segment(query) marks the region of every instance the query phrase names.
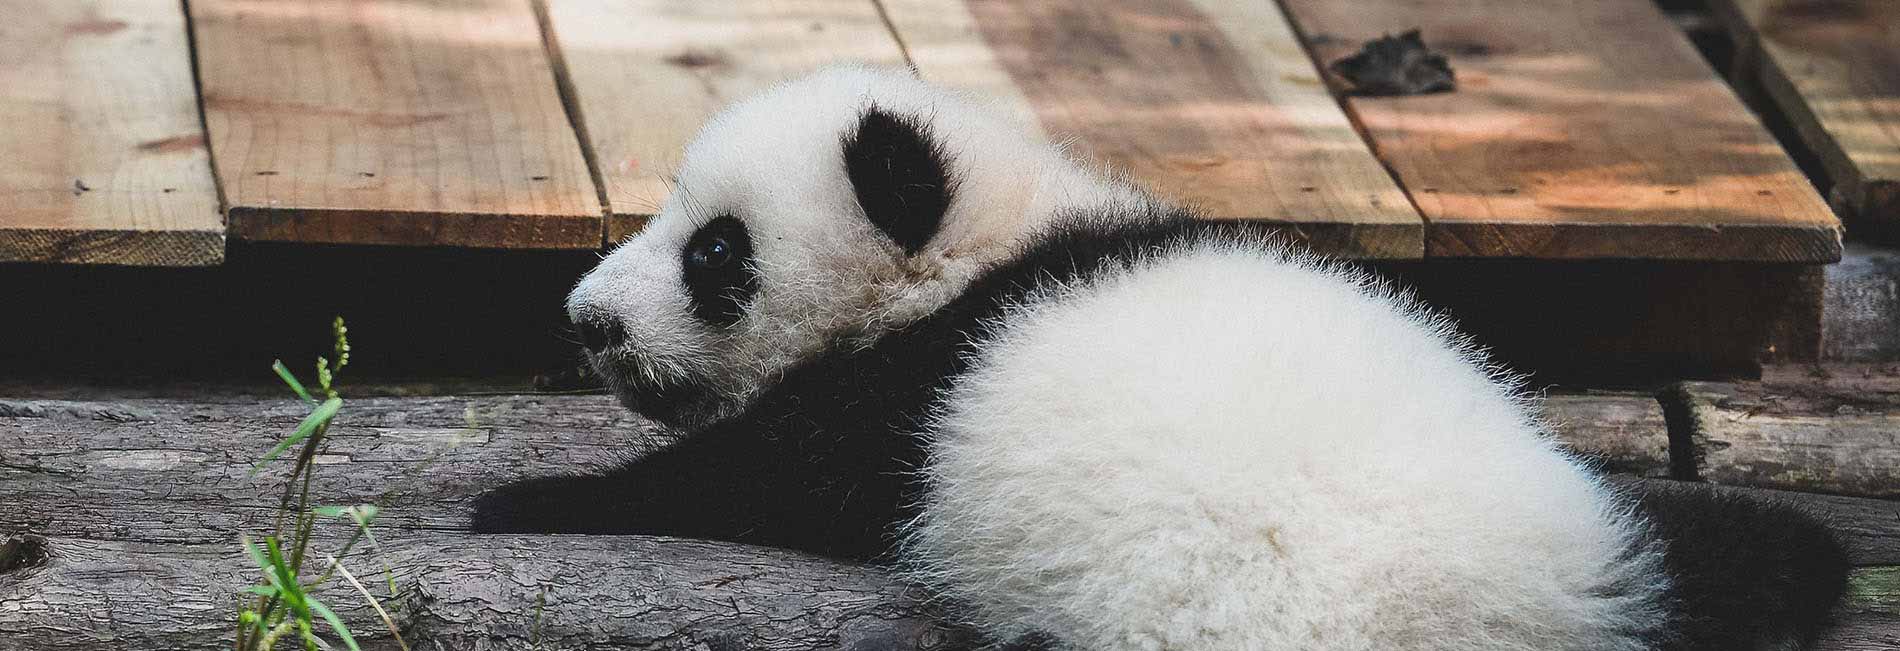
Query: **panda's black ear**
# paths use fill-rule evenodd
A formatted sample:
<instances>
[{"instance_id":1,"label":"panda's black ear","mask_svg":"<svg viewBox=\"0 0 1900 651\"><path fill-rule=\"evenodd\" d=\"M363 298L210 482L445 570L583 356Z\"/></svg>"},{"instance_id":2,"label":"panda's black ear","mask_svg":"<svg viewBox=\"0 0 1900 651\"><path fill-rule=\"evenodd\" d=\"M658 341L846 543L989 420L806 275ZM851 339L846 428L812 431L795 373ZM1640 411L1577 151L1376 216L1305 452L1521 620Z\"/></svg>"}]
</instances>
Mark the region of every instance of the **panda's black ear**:
<instances>
[{"instance_id":1,"label":"panda's black ear","mask_svg":"<svg viewBox=\"0 0 1900 651\"><path fill-rule=\"evenodd\" d=\"M872 106L865 112L854 131L843 139L843 156L847 174L859 203L868 219L891 238L909 255L915 255L938 231L950 201L954 186L944 153L920 120Z\"/></svg>"}]
</instances>

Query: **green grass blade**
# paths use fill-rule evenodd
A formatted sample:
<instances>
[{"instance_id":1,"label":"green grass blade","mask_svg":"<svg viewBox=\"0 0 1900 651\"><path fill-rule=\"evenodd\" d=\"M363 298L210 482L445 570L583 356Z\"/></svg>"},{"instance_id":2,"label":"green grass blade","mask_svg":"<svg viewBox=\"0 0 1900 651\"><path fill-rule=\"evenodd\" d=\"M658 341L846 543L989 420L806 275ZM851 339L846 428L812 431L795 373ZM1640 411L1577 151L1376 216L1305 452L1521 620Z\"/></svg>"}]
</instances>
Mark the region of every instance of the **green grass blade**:
<instances>
[{"instance_id":1,"label":"green grass blade","mask_svg":"<svg viewBox=\"0 0 1900 651\"><path fill-rule=\"evenodd\" d=\"M308 619L310 615L307 604L308 597L303 591L295 573L285 561L275 538L266 538L266 554L271 567L272 584L279 590L284 601L295 615L302 619Z\"/></svg>"},{"instance_id":2,"label":"green grass blade","mask_svg":"<svg viewBox=\"0 0 1900 651\"><path fill-rule=\"evenodd\" d=\"M274 360L272 368L276 373L301 399L310 404L316 404L316 401L280 360Z\"/></svg>"},{"instance_id":3,"label":"green grass blade","mask_svg":"<svg viewBox=\"0 0 1900 651\"><path fill-rule=\"evenodd\" d=\"M326 605L313 597L309 597L307 601L312 611L324 619L330 627L343 641L347 647L353 651L361 651L347 628L338 616Z\"/></svg>"},{"instance_id":4,"label":"green grass blade","mask_svg":"<svg viewBox=\"0 0 1900 651\"><path fill-rule=\"evenodd\" d=\"M273 597L278 596L279 592L274 586L268 586L255 585L247 587L245 592L265 597Z\"/></svg>"},{"instance_id":5,"label":"green grass blade","mask_svg":"<svg viewBox=\"0 0 1900 651\"><path fill-rule=\"evenodd\" d=\"M330 398L321 404L302 420L293 434L281 441L269 451L251 469L248 476L253 477L267 464L275 459L292 446L310 436L319 427L329 422L340 409L342 402L340 398Z\"/></svg>"}]
</instances>

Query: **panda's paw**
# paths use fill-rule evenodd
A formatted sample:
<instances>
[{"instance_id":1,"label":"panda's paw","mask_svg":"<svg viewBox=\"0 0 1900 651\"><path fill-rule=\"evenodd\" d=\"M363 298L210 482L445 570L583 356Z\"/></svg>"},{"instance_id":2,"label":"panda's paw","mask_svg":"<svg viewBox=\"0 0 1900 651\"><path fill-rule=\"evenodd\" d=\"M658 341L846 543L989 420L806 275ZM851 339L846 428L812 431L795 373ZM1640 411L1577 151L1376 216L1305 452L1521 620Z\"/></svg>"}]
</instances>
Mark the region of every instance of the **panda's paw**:
<instances>
[{"instance_id":1,"label":"panda's paw","mask_svg":"<svg viewBox=\"0 0 1900 651\"><path fill-rule=\"evenodd\" d=\"M473 500L469 528L480 533L620 533L614 525L624 522L610 500L602 499L601 478L585 476L550 476L517 481L485 492Z\"/></svg>"}]
</instances>

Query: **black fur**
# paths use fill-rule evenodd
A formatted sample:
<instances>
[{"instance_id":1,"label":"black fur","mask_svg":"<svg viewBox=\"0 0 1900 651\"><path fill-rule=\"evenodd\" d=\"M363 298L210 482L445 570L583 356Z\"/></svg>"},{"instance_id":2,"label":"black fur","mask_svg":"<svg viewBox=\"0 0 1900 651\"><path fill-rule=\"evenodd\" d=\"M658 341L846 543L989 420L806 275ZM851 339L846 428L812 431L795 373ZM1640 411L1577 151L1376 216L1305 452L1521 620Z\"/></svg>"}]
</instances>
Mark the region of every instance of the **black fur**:
<instances>
[{"instance_id":1,"label":"black fur","mask_svg":"<svg viewBox=\"0 0 1900 651\"><path fill-rule=\"evenodd\" d=\"M759 281L753 258L753 251L748 231L743 222L729 215L715 218L697 230L682 251L682 282L688 291L695 316L711 324L725 327L735 323L743 316L745 307L758 290Z\"/></svg>"},{"instance_id":2,"label":"black fur","mask_svg":"<svg viewBox=\"0 0 1900 651\"><path fill-rule=\"evenodd\" d=\"M493 532L642 533L719 539L792 548L846 558L872 558L890 550L894 525L911 515L917 496L912 472L926 459L922 443L916 436L939 393L966 370L970 345L986 335L982 323L999 315L1002 306L1040 283L1066 281L1157 247L1171 239L1241 227L1187 220L1184 214L1158 216L1154 222L1109 228L1063 228L1013 261L982 276L956 301L864 350L841 348L793 368L741 415L693 433L675 445L600 475L543 477L510 484L480 497L473 522L476 530Z\"/></svg>"},{"instance_id":3,"label":"black fur","mask_svg":"<svg viewBox=\"0 0 1900 651\"><path fill-rule=\"evenodd\" d=\"M857 199L867 218L909 255L915 255L938 231L954 190L954 184L943 153L920 121L872 106L863 115L857 128L842 141L843 160Z\"/></svg>"},{"instance_id":4,"label":"black fur","mask_svg":"<svg viewBox=\"0 0 1900 651\"><path fill-rule=\"evenodd\" d=\"M1651 522L1651 534L1666 544L1665 568L1672 584L1667 596L1670 620L1666 637L1654 641L1659 651L1711 651L1735 649L1803 648L1812 642L1831 620L1832 609L1842 599L1849 563L1840 544L1823 524L1798 508L1700 484L1647 482L1641 495L1641 507Z\"/></svg>"}]
</instances>

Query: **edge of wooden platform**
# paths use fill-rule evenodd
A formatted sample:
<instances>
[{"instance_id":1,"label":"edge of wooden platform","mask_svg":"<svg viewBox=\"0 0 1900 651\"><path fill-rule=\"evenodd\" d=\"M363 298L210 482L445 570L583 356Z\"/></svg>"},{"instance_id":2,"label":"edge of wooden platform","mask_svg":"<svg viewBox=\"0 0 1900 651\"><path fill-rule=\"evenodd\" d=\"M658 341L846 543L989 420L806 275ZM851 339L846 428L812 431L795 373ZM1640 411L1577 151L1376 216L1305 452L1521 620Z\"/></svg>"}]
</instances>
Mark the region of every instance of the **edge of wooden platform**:
<instances>
[{"instance_id":1,"label":"edge of wooden platform","mask_svg":"<svg viewBox=\"0 0 1900 651\"><path fill-rule=\"evenodd\" d=\"M1667 261L1824 264L1840 261L1843 252L1842 229L1839 225L1823 226L1733 224L1716 226L1680 224L1650 224L1451 222L1431 222L1428 218L1424 236L1427 258L1578 260L1633 259Z\"/></svg>"},{"instance_id":2,"label":"edge of wooden platform","mask_svg":"<svg viewBox=\"0 0 1900 651\"><path fill-rule=\"evenodd\" d=\"M315 244L434 246L485 249L598 249L602 248L600 216L591 214L560 215L299 208L267 208L232 205L227 212L230 236L247 240ZM531 236L495 238L496 232L531 232Z\"/></svg>"},{"instance_id":3,"label":"edge of wooden platform","mask_svg":"<svg viewBox=\"0 0 1900 651\"><path fill-rule=\"evenodd\" d=\"M220 265L225 260L225 230L61 229L32 228L0 230L0 263L33 263L179 267L206 267Z\"/></svg>"}]
</instances>

